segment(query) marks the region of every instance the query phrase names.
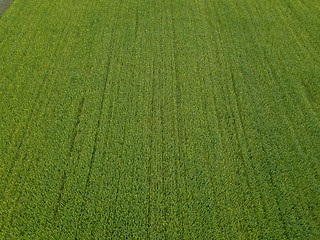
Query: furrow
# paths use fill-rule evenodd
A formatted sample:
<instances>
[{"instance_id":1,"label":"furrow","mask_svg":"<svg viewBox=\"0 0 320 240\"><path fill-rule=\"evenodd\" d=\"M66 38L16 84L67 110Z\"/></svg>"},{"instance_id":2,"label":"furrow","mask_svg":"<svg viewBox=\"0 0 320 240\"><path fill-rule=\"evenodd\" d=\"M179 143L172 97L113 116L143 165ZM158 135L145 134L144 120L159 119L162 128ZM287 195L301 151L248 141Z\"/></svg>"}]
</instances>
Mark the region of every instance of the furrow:
<instances>
[{"instance_id":1,"label":"furrow","mask_svg":"<svg viewBox=\"0 0 320 240\"><path fill-rule=\"evenodd\" d=\"M80 123L81 116L83 109L85 98L85 94L84 94L81 99L79 103L78 108L75 119L77 119L76 120L73 127L71 135L70 147L66 155L66 160L69 161L70 161L72 153L73 153L74 149L75 141L77 136L78 130L78 126ZM66 182L67 176L70 171L71 170L65 169L64 168L63 173L61 178L61 182L58 195L56 206L53 214L53 218L56 219L57 216L59 211L61 199L62 199L62 195L64 191Z\"/></svg>"}]
</instances>

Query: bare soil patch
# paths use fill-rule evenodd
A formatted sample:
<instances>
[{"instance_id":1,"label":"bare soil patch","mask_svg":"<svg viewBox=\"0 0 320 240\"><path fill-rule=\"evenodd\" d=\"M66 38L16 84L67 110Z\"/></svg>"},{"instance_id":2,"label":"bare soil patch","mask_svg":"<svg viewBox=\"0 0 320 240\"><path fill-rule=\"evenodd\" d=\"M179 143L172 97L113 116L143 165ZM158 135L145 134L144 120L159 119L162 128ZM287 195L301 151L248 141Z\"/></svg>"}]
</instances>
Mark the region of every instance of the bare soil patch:
<instances>
[{"instance_id":1,"label":"bare soil patch","mask_svg":"<svg viewBox=\"0 0 320 240\"><path fill-rule=\"evenodd\" d=\"M5 0L1 2L0 3L0 17L1 15L9 4L10 4L12 0Z\"/></svg>"}]
</instances>

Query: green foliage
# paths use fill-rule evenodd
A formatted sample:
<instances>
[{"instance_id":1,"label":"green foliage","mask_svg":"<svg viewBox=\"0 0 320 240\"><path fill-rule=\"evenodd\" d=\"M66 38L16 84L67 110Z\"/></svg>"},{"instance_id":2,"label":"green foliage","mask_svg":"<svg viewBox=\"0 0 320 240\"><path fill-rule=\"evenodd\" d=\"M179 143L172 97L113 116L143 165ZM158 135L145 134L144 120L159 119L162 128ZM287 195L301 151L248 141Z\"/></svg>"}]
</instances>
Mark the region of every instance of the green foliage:
<instances>
[{"instance_id":1,"label":"green foliage","mask_svg":"<svg viewBox=\"0 0 320 240\"><path fill-rule=\"evenodd\" d=\"M282 0L226 0L216 1L162 0L158 1L136 0L121 1L111 0L88 1L82 0L21 1L15 0L0 19L0 239L223 239L320 239L320 233L320 165L320 70L319 25L320 3L315 0L298 1Z\"/></svg>"}]
</instances>

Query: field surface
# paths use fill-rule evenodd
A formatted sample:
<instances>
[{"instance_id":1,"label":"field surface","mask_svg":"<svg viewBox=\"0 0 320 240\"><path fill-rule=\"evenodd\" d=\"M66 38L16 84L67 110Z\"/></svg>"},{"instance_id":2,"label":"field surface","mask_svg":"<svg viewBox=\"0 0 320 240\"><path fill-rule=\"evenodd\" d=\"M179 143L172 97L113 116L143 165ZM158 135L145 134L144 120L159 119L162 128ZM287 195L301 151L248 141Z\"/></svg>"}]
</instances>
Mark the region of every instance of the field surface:
<instances>
[{"instance_id":1,"label":"field surface","mask_svg":"<svg viewBox=\"0 0 320 240\"><path fill-rule=\"evenodd\" d=\"M0 18L0 239L320 239L320 5L319 0L125 0L64 0L14 0Z\"/></svg>"},{"instance_id":2,"label":"field surface","mask_svg":"<svg viewBox=\"0 0 320 240\"><path fill-rule=\"evenodd\" d=\"M11 0L0 0L0 17L1 15L8 5L10 4Z\"/></svg>"}]
</instances>

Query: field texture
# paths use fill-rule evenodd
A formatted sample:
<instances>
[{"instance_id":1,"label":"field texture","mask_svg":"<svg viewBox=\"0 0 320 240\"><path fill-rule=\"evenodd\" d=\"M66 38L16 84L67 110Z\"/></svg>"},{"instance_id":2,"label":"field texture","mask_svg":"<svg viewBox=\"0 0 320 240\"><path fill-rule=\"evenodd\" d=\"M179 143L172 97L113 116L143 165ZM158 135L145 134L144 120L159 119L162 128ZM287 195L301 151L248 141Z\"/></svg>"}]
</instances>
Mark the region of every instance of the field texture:
<instances>
[{"instance_id":1,"label":"field texture","mask_svg":"<svg viewBox=\"0 0 320 240\"><path fill-rule=\"evenodd\" d=\"M0 18L0 239L320 239L320 2L316 0L99 0L92 1L81 0L14 0Z\"/></svg>"}]
</instances>

